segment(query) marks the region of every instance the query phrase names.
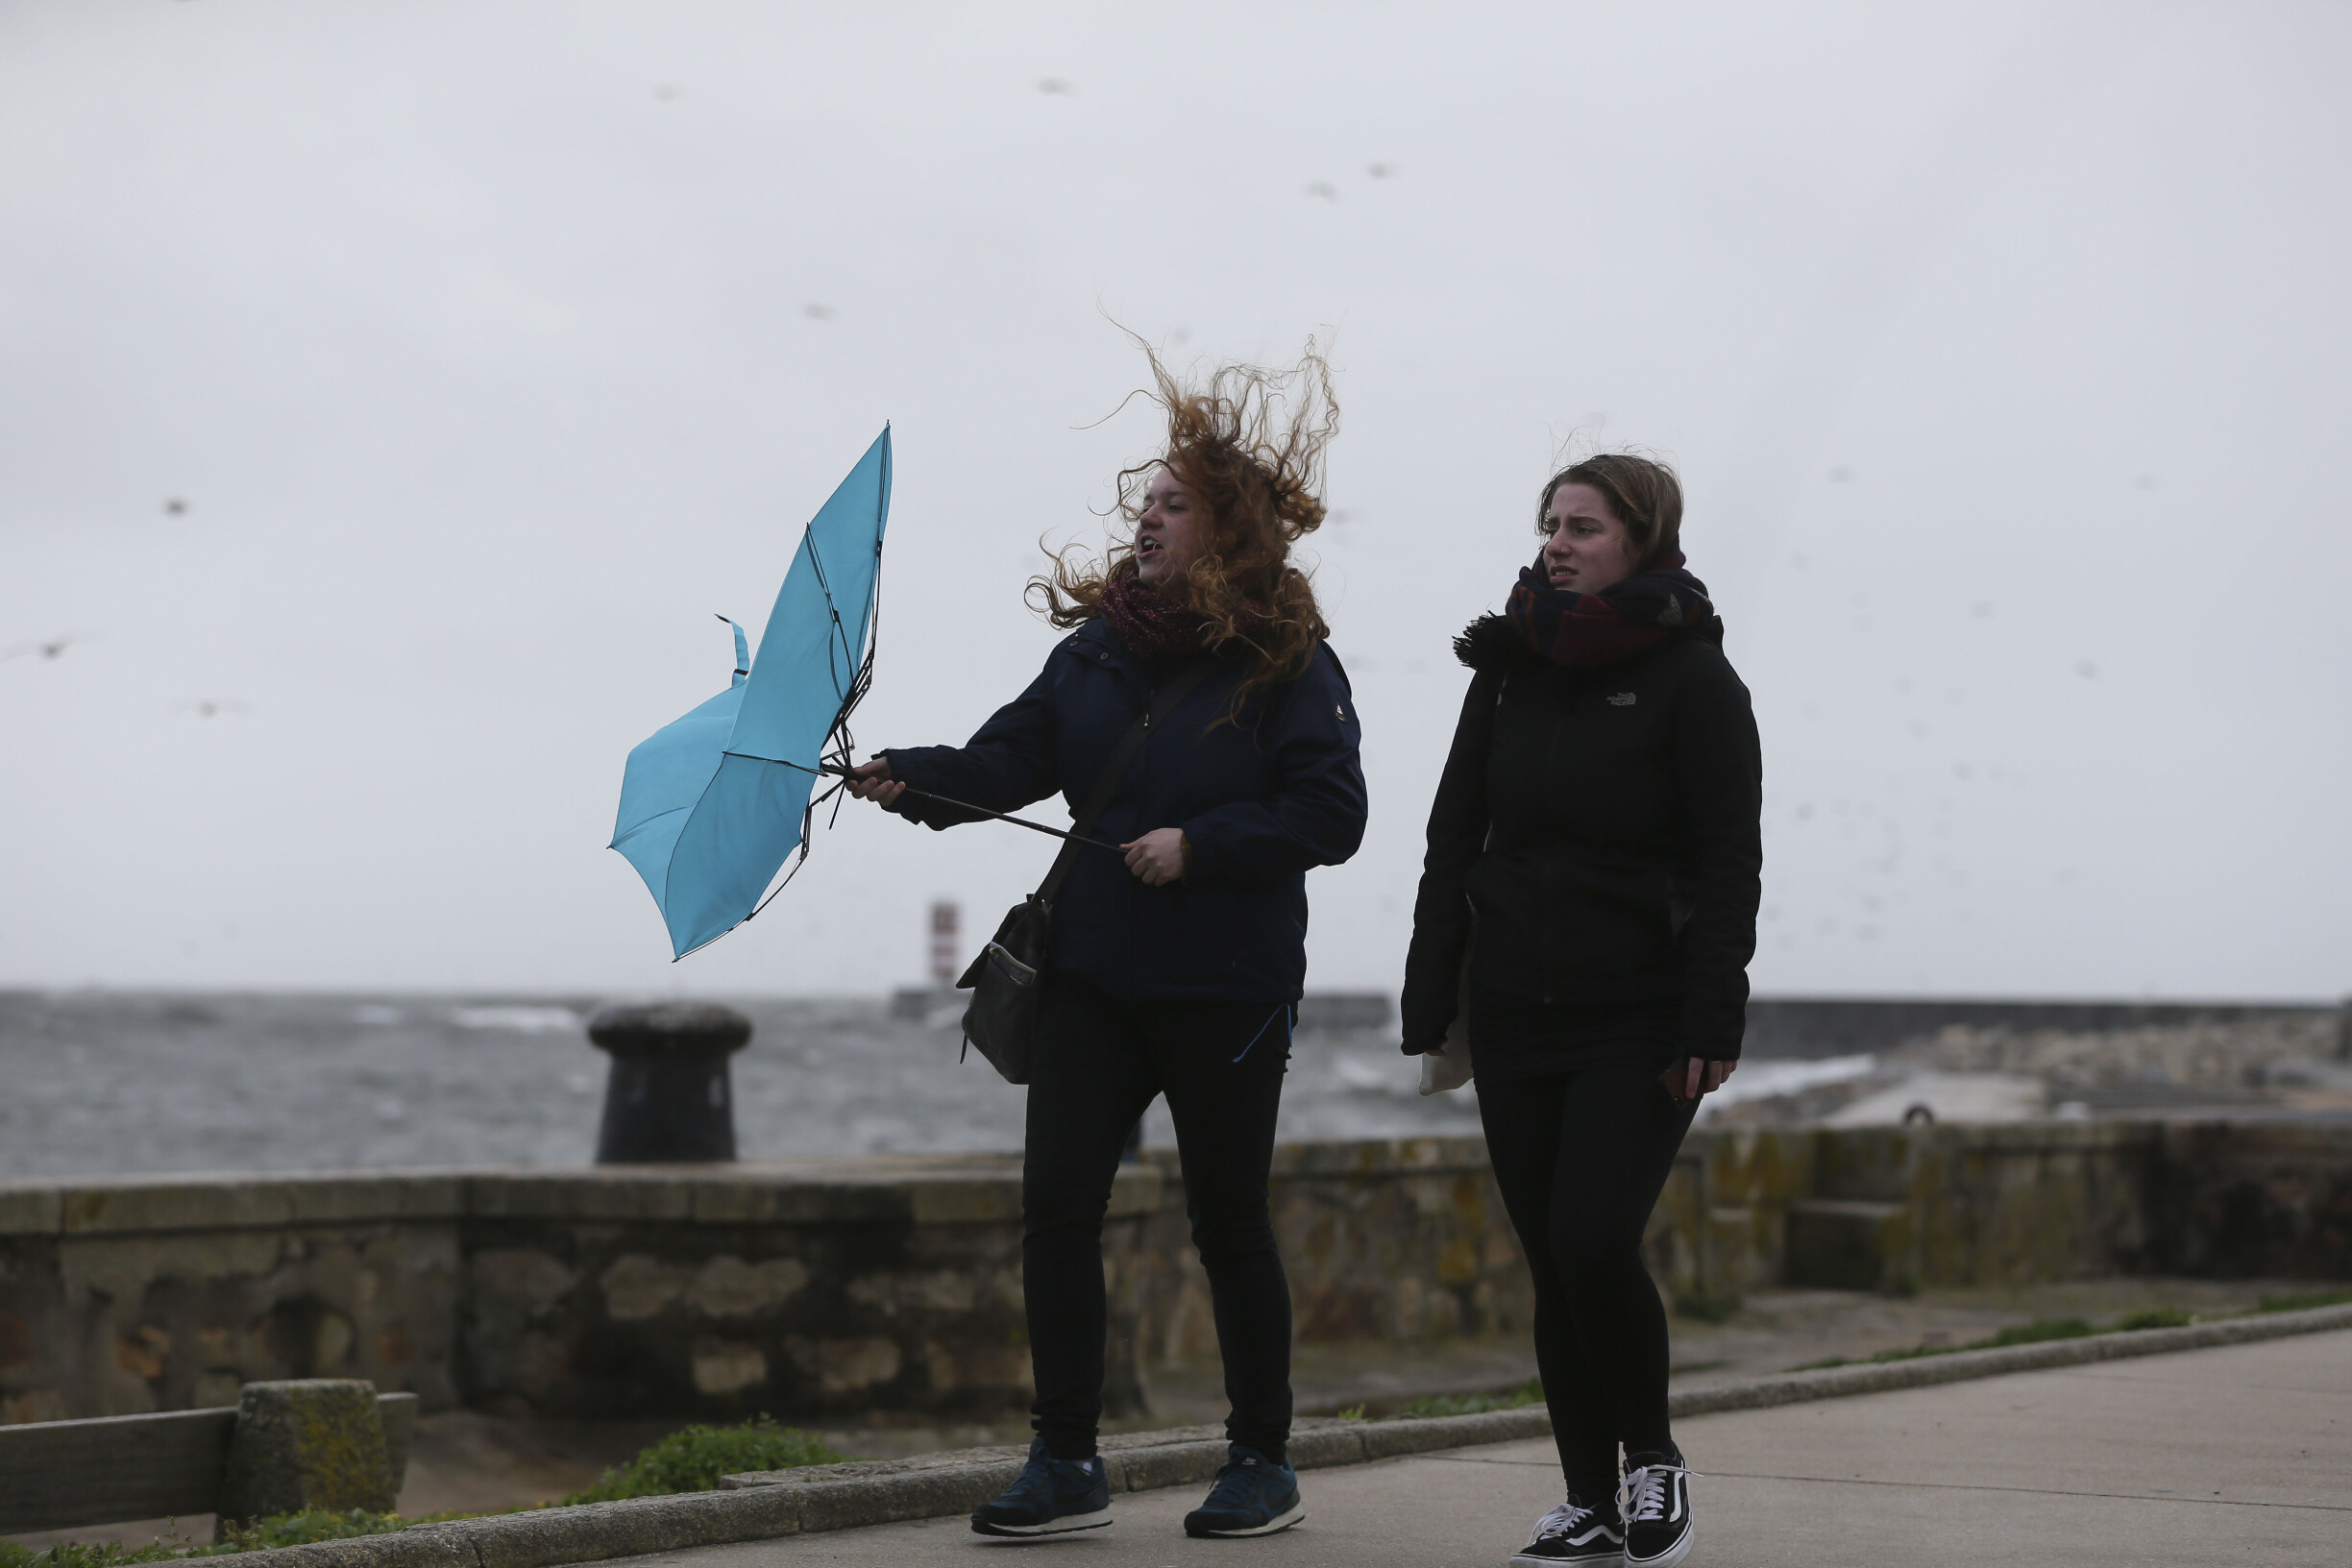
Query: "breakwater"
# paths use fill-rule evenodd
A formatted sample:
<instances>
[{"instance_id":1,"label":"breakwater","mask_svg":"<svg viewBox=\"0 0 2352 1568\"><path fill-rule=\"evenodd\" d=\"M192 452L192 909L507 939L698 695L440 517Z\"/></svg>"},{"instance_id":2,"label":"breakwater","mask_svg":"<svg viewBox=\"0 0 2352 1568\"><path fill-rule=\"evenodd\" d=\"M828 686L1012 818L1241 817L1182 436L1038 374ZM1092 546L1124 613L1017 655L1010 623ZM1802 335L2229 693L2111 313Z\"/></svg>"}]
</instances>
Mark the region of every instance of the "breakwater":
<instances>
[{"instance_id":1,"label":"breakwater","mask_svg":"<svg viewBox=\"0 0 2352 1568\"><path fill-rule=\"evenodd\" d=\"M445 1407L573 1415L658 1414L822 1419L992 1415L1026 1403L1017 1162L1006 1156L904 1156L675 1167L59 1180L0 1186L0 1420L40 1420L229 1404L247 1379L355 1375ZM2104 1122L1903 1129L1770 1129L1692 1136L1647 1238L1654 1269L1673 1293L1731 1293L1778 1283L1886 1289L2148 1273L2352 1279L2352 1126ZM1286 1144L1279 1153L1273 1202L1304 1341L1415 1342L1526 1328L1530 1308L1524 1269L1477 1139L1424 1138ZM1206 1284L1187 1242L1181 1179L1169 1156L1123 1172L1104 1229L1112 1320L1108 1398L1115 1414L1147 1411L1152 1368L1213 1354Z\"/></svg>"}]
</instances>

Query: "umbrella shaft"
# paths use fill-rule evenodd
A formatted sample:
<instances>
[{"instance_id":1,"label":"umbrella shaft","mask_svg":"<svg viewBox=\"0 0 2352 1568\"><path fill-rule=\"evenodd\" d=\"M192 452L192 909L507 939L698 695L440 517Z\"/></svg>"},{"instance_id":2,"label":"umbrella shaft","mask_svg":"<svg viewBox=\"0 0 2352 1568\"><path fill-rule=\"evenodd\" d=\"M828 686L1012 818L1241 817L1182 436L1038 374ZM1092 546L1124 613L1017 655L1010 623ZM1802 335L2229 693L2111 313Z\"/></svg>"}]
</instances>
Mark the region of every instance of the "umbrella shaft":
<instances>
[{"instance_id":1,"label":"umbrella shaft","mask_svg":"<svg viewBox=\"0 0 2352 1568\"><path fill-rule=\"evenodd\" d=\"M1086 837L1005 813L994 811L907 785L905 794L1030 829L1044 834L1118 853L1123 852L1120 846L1101 840ZM820 772L845 777L849 775L849 770L826 767Z\"/></svg>"}]
</instances>

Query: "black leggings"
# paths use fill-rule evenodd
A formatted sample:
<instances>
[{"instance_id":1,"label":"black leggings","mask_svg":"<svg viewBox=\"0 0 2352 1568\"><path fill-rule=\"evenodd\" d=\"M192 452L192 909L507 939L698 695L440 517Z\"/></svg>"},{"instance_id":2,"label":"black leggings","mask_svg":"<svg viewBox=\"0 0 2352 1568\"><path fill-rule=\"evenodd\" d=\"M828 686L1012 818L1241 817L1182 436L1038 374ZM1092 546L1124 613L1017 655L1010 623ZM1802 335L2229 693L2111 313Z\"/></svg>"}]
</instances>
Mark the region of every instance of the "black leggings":
<instances>
[{"instance_id":1,"label":"black leggings","mask_svg":"<svg viewBox=\"0 0 2352 1568\"><path fill-rule=\"evenodd\" d=\"M1617 1451L1672 1453L1667 1398L1669 1353L1665 1311L1640 1254L1643 1233L1696 1109L1675 1103L1660 1085L1662 1064L1601 1063L1560 1074L1490 1085L1480 1080L1480 1112L1498 1186L1533 1274L1537 1362L1566 1482L1582 1503L1606 1509L1618 1483Z\"/></svg>"},{"instance_id":2,"label":"black leggings","mask_svg":"<svg viewBox=\"0 0 2352 1568\"><path fill-rule=\"evenodd\" d=\"M1023 1287L1036 1388L1033 1425L1056 1458L1091 1457L1102 1410L1107 1316L1100 1231L1127 1136L1157 1094L1166 1094L1182 1159L1192 1238L1208 1276L1231 1410L1228 1438L1282 1458L1293 1410L1289 1382L1290 1301L1271 1225L1268 1180L1292 1017L1289 1003L1117 1000L1059 975L1048 977L1042 997L1030 1074L1023 1178Z\"/></svg>"}]
</instances>

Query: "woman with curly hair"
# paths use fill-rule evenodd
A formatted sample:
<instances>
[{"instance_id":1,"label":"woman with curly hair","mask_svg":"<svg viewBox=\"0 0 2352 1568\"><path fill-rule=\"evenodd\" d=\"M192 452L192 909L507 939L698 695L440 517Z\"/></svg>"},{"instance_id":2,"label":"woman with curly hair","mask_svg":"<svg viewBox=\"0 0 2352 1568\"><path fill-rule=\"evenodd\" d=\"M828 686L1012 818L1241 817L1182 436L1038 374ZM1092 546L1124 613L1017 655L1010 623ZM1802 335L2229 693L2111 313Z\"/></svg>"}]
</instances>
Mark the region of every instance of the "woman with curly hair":
<instances>
[{"instance_id":1,"label":"woman with curly hair","mask_svg":"<svg viewBox=\"0 0 2352 1568\"><path fill-rule=\"evenodd\" d=\"M1164 453L1120 476L1119 515L1132 527L1098 564L1067 551L1031 587L1032 600L1066 635L1030 686L959 747L889 748L854 771L851 791L935 829L976 819L925 796L1008 812L1060 793L1075 814L1107 759L1141 714L1152 720L1095 825L1121 852L1081 849L1056 900L1029 1075L1023 1182L1023 1281L1036 1391L1030 1461L1011 1490L971 1516L983 1534L1041 1535L1109 1525L1109 1491L1095 1447L1105 1375L1106 1303L1100 1236L1114 1177L1129 1134L1154 1097L1165 1094L1182 1156L1193 1239L1209 1278L1229 1401L1229 1458L1206 1503L1184 1521L1190 1535L1269 1535L1304 1517L1286 1450L1291 1418L1289 1294L1271 1226L1268 1182L1278 1106L1305 965L1306 871L1351 857L1367 814L1353 700L1308 577L1289 562L1291 545L1322 523L1321 453L1337 425L1326 366L1310 346L1304 363L1286 375L1231 366L1188 390L1153 359L1156 399L1168 417ZM1164 712L1151 711L1161 691L1182 692Z\"/></svg>"},{"instance_id":2,"label":"woman with curly hair","mask_svg":"<svg viewBox=\"0 0 2352 1568\"><path fill-rule=\"evenodd\" d=\"M1653 1568L1680 1561L1693 1540L1687 1469L1668 1429L1668 1322L1639 1250L1645 1228L1701 1097L1721 1085L1739 1059L1760 888L1760 750L1748 691L1722 653L1723 625L1678 547L1683 498L1672 470L1641 456L1602 453L1553 476L1536 514L1547 542L1498 615L1473 622L1456 647L1474 674L1433 808L1402 1002L1406 1052L1440 1056L1468 1051L1495 1178L1533 1275L1535 1354L1568 1492L1511 1561L1520 1568L1603 1563Z\"/></svg>"}]
</instances>

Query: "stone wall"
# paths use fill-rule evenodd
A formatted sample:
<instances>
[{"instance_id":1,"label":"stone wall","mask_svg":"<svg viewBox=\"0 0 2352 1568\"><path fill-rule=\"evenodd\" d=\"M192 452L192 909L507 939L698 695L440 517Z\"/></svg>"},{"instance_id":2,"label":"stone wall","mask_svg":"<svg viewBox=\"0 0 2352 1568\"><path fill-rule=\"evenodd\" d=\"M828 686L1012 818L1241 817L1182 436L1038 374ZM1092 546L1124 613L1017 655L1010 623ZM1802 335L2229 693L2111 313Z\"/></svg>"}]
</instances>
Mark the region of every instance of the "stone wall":
<instances>
[{"instance_id":1,"label":"stone wall","mask_svg":"<svg viewBox=\"0 0 2352 1568\"><path fill-rule=\"evenodd\" d=\"M1288 1144L1278 1148L1271 1195L1276 1229L1291 1290L1297 1336L1306 1342L1368 1339L1402 1342L1526 1328L1531 1304L1525 1269L1479 1139L1421 1139ZM1216 1347L1206 1278L1190 1246L1179 1164L1173 1151L1154 1151L1165 1196L1148 1236L1142 1336L1148 1365L1213 1359Z\"/></svg>"},{"instance_id":2,"label":"stone wall","mask_svg":"<svg viewBox=\"0 0 2352 1568\"><path fill-rule=\"evenodd\" d=\"M1020 1288L1017 1164L960 1157L552 1173L387 1174L365 1177L204 1177L47 1184L0 1189L0 1420L24 1421L233 1404L241 1381L316 1376L363 1377L425 1402L564 1415L673 1414L719 1419L768 1411L818 1418L887 1409L948 1417L1026 1403L1028 1371ZM1136 1351L1142 1243L1163 1198L1157 1171L1124 1173L1105 1231L1115 1343L1107 1396L1115 1414L1140 1407Z\"/></svg>"},{"instance_id":3,"label":"stone wall","mask_svg":"<svg viewBox=\"0 0 2352 1568\"><path fill-rule=\"evenodd\" d=\"M464 1272L453 1215L463 1184L449 1176L202 1179L23 1185L0 1188L0 1420L14 1422L234 1405L243 1381L328 1376L366 1377L387 1391L414 1390L435 1408L458 1399L454 1359Z\"/></svg>"},{"instance_id":4,"label":"stone wall","mask_svg":"<svg viewBox=\"0 0 2352 1568\"><path fill-rule=\"evenodd\" d=\"M448 1405L574 1415L821 1418L991 1415L1028 1399L1016 1158L958 1156L576 1171L159 1178L0 1188L0 1420L22 1421L232 1404L243 1380L348 1375ZM2352 1279L2352 1126L2093 1123L1855 1130L1759 1130L1693 1135L1678 1162L1646 1237L1652 1267L1670 1295L1736 1294L1781 1283L1893 1290L2140 1272ZM1411 1342L1526 1329L1531 1308L1525 1268L1476 1138L1292 1144L1279 1150L1272 1201L1303 1341ZM1188 1245L1180 1173L1171 1155L1121 1174L1105 1235L1112 1323L1107 1401L1115 1414L1145 1409L1149 1369L1214 1355L1206 1282Z\"/></svg>"}]
</instances>

